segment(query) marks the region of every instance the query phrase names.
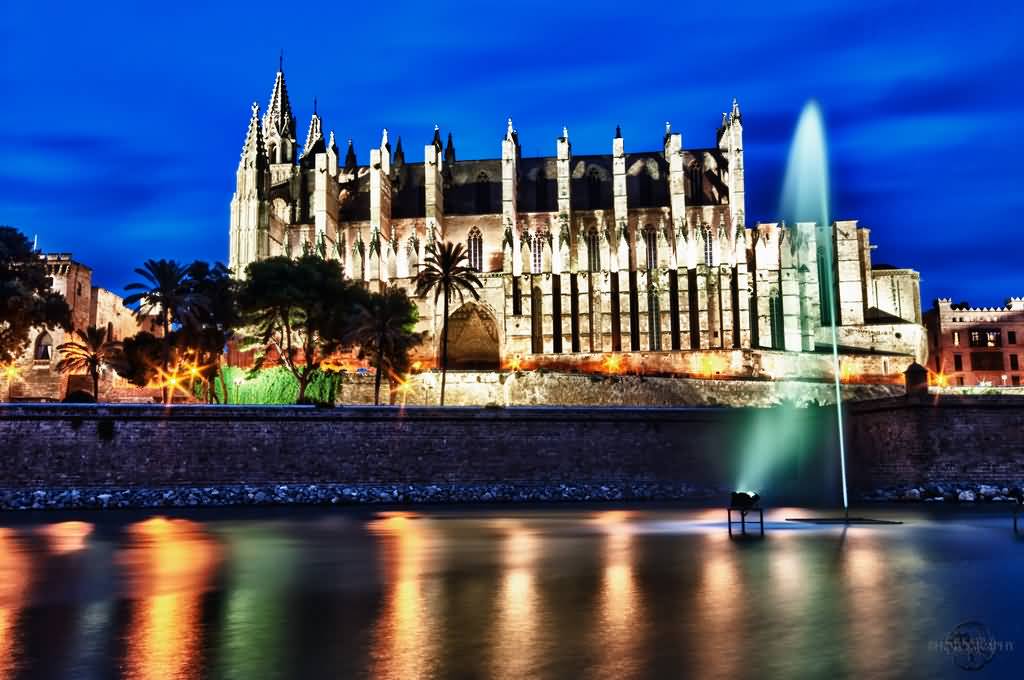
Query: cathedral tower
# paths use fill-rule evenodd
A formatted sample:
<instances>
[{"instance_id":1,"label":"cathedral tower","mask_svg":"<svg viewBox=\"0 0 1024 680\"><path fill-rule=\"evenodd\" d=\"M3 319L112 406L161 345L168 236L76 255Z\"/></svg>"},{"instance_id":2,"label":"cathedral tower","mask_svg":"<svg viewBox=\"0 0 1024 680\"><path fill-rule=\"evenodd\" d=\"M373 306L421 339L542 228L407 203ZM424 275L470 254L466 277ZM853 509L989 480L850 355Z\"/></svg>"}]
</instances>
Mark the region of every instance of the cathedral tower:
<instances>
[{"instance_id":1,"label":"cathedral tower","mask_svg":"<svg viewBox=\"0 0 1024 680\"><path fill-rule=\"evenodd\" d=\"M269 256L269 212L268 208L269 178L268 159L260 122L258 104L254 102L247 132L236 174L236 190L232 198L231 205L229 266L236 275L242 276L247 265L256 260Z\"/></svg>"}]
</instances>

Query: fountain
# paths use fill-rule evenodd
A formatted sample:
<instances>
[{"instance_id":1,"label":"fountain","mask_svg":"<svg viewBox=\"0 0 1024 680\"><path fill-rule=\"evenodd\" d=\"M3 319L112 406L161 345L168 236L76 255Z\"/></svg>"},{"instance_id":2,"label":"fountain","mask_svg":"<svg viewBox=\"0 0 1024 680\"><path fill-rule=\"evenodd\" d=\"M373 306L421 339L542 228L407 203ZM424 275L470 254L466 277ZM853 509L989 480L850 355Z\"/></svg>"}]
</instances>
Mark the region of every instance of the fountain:
<instances>
[{"instance_id":1,"label":"fountain","mask_svg":"<svg viewBox=\"0 0 1024 680\"><path fill-rule=\"evenodd\" d=\"M838 350L835 273L830 213L830 191L827 149L823 117L818 103L812 99L806 103L799 117L788 158L781 200L782 213L787 223L812 222L817 225L816 244L818 249L819 269L825 276L822 304L826 305L828 325L831 331L831 349L837 425L837 433L844 517L840 518L810 519L791 520L821 523L892 523L882 521L850 517L842 404L840 363Z\"/></svg>"}]
</instances>

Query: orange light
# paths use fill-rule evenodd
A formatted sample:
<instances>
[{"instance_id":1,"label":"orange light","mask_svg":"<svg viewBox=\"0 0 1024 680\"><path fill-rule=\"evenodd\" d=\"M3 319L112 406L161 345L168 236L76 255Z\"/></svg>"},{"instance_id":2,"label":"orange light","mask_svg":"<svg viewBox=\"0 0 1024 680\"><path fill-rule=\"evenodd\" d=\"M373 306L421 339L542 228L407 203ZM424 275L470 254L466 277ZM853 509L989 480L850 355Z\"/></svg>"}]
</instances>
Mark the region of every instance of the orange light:
<instances>
[{"instance_id":1,"label":"orange light","mask_svg":"<svg viewBox=\"0 0 1024 680\"><path fill-rule=\"evenodd\" d=\"M194 378L198 377L200 376L200 372L198 368L196 366L192 366L189 370L189 374Z\"/></svg>"},{"instance_id":2,"label":"orange light","mask_svg":"<svg viewBox=\"0 0 1024 680\"><path fill-rule=\"evenodd\" d=\"M422 363L419 361L415 361L411 366L411 371L417 371L421 369Z\"/></svg>"},{"instance_id":3,"label":"orange light","mask_svg":"<svg viewBox=\"0 0 1024 680\"><path fill-rule=\"evenodd\" d=\"M521 368L521 357L517 354L512 357L509 362L509 369L512 371L519 371Z\"/></svg>"},{"instance_id":4,"label":"orange light","mask_svg":"<svg viewBox=\"0 0 1024 680\"><path fill-rule=\"evenodd\" d=\"M610 373L618 373L622 371L623 366L622 357L615 354L607 354L603 362L605 370Z\"/></svg>"},{"instance_id":5,"label":"orange light","mask_svg":"<svg viewBox=\"0 0 1024 680\"><path fill-rule=\"evenodd\" d=\"M9 379L15 379L18 375L18 368L13 364L12 364L4 368L4 375Z\"/></svg>"}]
</instances>

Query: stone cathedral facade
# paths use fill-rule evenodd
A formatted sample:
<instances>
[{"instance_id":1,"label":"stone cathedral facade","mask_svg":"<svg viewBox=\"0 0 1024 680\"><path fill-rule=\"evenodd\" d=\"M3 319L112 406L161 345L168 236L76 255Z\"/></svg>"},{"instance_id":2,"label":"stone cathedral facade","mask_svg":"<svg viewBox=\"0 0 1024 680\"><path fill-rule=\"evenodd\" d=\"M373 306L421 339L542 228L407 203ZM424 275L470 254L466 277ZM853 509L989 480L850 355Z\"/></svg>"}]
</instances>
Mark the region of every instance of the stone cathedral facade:
<instances>
[{"instance_id":1,"label":"stone cathedral facade","mask_svg":"<svg viewBox=\"0 0 1024 680\"><path fill-rule=\"evenodd\" d=\"M651 372L783 377L805 371L832 338L821 307L825 273L818 262L827 238L837 255L834 271L840 342L862 374L891 374L926 352L916 271L872 266L869 231L848 220L831 225L760 223L748 227L745 220L743 117L736 101L723 116L711 147L684 148L682 135L666 124L661 149L628 152L626 140L617 128L607 155L574 155L568 129L553 140L551 157L522 157L518 130L507 120L496 159L459 160L451 132L444 141L437 126L422 150L422 161L407 158L401 141L385 132L362 165L350 140L344 155L314 109L301 147L283 71L278 71L266 110L254 103L237 173L230 220L230 268L240 276L254 260L312 249L343 262L345 273L374 287L395 283L412 291L427 245L435 240L463 242L484 283L480 302L451 306L450 367L489 368L516 366L583 367L610 353L640 353ZM437 355L441 313L429 299L419 300L422 329L430 332L420 357L431 362Z\"/></svg>"}]
</instances>

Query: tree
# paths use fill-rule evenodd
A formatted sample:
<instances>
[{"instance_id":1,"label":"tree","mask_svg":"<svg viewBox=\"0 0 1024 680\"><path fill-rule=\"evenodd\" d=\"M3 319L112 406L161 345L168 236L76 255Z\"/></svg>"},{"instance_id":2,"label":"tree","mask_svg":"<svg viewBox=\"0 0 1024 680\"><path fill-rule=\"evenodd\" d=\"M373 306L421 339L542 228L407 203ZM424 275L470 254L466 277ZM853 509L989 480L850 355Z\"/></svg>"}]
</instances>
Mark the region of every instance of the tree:
<instances>
[{"instance_id":1,"label":"tree","mask_svg":"<svg viewBox=\"0 0 1024 680\"><path fill-rule=\"evenodd\" d=\"M56 348L62 357L57 365L57 370L63 373L84 371L92 378L94 399L98 402L99 371L104 364L113 364L119 358L121 347L120 343L113 341L107 337L107 329L89 326L84 333L80 330L74 331L78 339L61 344Z\"/></svg>"},{"instance_id":2,"label":"tree","mask_svg":"<svg viewBox=\"0 0 1024 680\"><path fill-rule=\"evenodd\" d=\"M482 283L472 268L468 266L468 255L461 243L446 242L439 247L434 242L427 246L423 269L419 273L417 283L417 295L425 296L433 290L435 306L440 295L444 295L442 334L441 338L442 352L441 363L442 377L440 397L440 404L444 406L448 352L449 303L453 296L457 296L461 304L464 300L464 295L468 294L475 300L479 300L478 289L482 287Z\"/></svg>"},{"instance_id":3,"label":"tree","mask_svg":"<svg viewBox=\"0 0 1024 680\"><path fill-rule=\"evenodd\" d=\"M173 260L149 260L142 267L134 270L144 281L130 283L124 287L126 291L138 291L126 297L124 301L126 305L138 304L135 315L140 318L155 313L159 315L163 331L163 340L162 367L165 378L169 372L171 349L171 330L173 325L194 322L197 310L202 308L205 302L194 290L188 277L188 267L180 264ZM169 392L165 384L162 389L164 403L168 402Z\"/></svg>"},{"instance_id":4,"label":"tree","mask_svg":"<svg viewBox=\"0 0 1024 680\"><path fill-rule=\"evenodd\" d=\"M308 253L296 259L278 256L251 263L246 270L246 277L239 287L238 304L249 345L257 349L255 368L262 367L271 349L299 383L298 401L304 401L306 389L325 358L344 345L353 341L352 322L359 305L366 306L368 294L361 286L344 278L341 263Z\"/></svg>"},{"instance_id":5,"label":"tree","mask_svg":"<svg viewBox=\"0 0 1024 680\"><path fill-rule=\"evenodd\" d=\"M63 296L51 290L52 281L47 272L45 263L24 235L12 227L0 226L0 363L12 363L22 354L28 345L30 333L33 328L71 330L70 310Z\"/></svg>"},{"instance_id":6,"label":"tree","mask_svg":"<svg viewBox=\"0 0 1024 680\"><path fill-rule=\"evenodd\" d=\"M197 260L187 267L187 283L191 290L193 299L203 301L202 306L196 305L187 321L181 326L179 344L193 353L197 370L204 380L207 387L207 401L213 401L212 385L216 376L221 375L222 402L227 403L228 393L222 370L222 362L225 346L232 337L240 322L237 306L237 295L238 283L231 278L229 270L220 262L212 266L206 262Z\"/></svg>"},{"instance_id":7,"label":"tree","mask_svg":"<svg viewBox=\"0 0 1024 680\"><path fill-rule=\"evenodd\" d=\"M389 386L393 384L395 377L409 370L409 351L421 342L425 334L413 331L418 318L417 307L402 288L391 284L381 293L370 294L367 305L361 307L357 315L353 331L360 346L359 358L369 360L375 367L375 404L380 404L380 391L382 376L386 370L389 378Z\"/></svg>"},{"instance_id":8,"label":"tree","mask_svg":"<svg viewBox=\"0 0 1024 680\"><path fill-rule=\"evenodd\" d=\"M145 331L141 331L134 336L127 338L121 342L121 350L111 363L117 373L132 384L141 387L145 387L158 376L158 367L164 354L165 341Z\"/></svg>"}]
</instances>

